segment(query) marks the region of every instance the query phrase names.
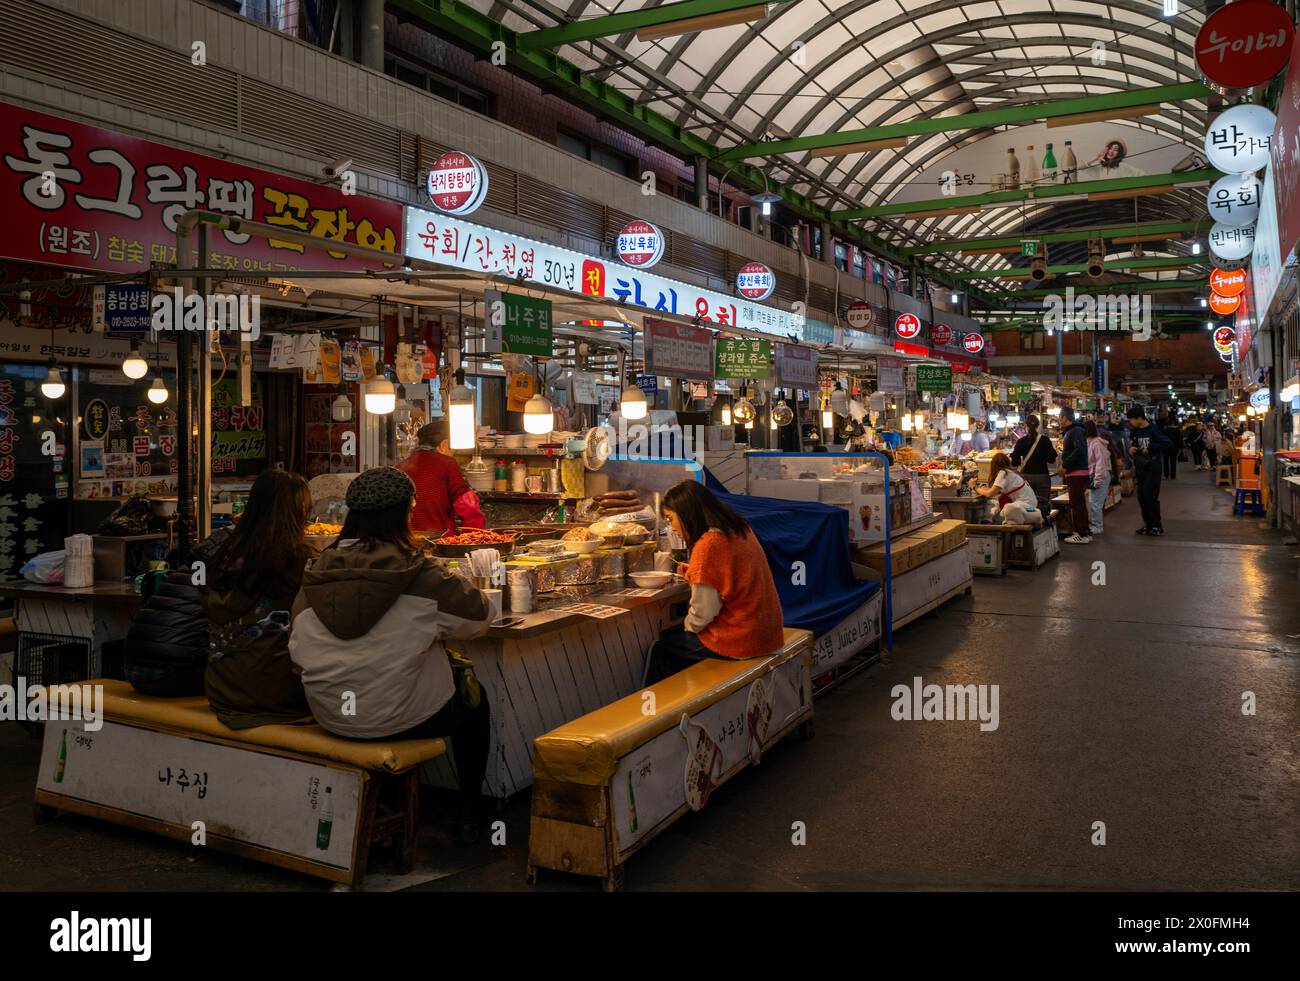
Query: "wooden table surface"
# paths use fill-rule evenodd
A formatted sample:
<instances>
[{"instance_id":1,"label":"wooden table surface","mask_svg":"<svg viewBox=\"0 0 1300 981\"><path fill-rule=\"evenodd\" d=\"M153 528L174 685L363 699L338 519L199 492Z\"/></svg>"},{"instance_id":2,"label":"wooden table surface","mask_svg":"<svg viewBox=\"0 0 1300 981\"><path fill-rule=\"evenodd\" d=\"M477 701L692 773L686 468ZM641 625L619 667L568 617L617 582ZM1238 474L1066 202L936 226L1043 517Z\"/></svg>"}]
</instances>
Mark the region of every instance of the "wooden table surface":
<instances>
[{"instance_id":1,"label":"wooden table surface","mask_svg":"<svg viewBox=\"0 0 1300 981\"><path fill-rule=\"evenodd\" d=\"M46 601L81 602L111 602L140 604L144 601L131 584L110 582L96 583L90 587L70 588L60 585L51 585L23 582L0 583L0 597L15 599L29 599Z\"/></svg>"}]
</instances>

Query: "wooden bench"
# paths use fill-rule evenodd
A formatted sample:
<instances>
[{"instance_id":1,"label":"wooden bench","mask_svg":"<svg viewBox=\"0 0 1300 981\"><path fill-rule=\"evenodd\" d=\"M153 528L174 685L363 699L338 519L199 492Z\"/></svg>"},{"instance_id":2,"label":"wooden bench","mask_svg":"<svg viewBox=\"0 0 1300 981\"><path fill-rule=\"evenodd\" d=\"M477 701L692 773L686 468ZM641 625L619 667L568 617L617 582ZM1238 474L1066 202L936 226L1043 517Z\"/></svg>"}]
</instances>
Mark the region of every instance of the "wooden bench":
<instances>
[{"instance_id":1,"label":"wooden bench","mask_svg":"<svg viewBox=\"0 0 1300 981\"><path fill-rule=\"evenodd\" d=\"M75 812L285 867L361 889L372 843L392 838L398 870L408 872L413 863L418 811L419 765L446 753L444 740L360 741L336 737L316 724L269 725L235 731L220 722L204 697L162 698L138 694L125 681L98 679L84 684L103 686L102 728L91 733L82 722L48 722L35 796L37 822L51 819L57 810Z\"/></svg>"},{"instance_id":2,"label":"wooden bench","mask_svg":"<svg viewBox=\"0 0 1300 981\"><path fill-rule=\"evenodd\" d=\"M534 739L528 880L535 884L539 869L545 868L602 878L606 892L621 886L624 865L631 856L688 811L702 809L712 791L748 765L761 762L761 753L797 728L805 739L812 736L811 632L787 627L781 653L743 661L710 659Z\"/></svg>"}]
</instances>

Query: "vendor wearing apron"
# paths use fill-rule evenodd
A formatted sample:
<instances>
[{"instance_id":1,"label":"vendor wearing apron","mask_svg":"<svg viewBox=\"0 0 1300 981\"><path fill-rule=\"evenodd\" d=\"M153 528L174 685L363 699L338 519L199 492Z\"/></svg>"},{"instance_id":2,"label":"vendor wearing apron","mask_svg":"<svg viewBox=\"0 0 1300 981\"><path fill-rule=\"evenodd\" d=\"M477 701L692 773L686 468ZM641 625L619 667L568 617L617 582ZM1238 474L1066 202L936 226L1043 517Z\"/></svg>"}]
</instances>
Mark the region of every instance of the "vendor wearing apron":
<instances>
[{"instance_id":1,"label":"vendor wearing apron","mask_svg":"<svg viewBox=\"0 0 1300 981\"><path fill-rule=\"evenodd\" d=\"M1026 524L1036 527L1042 524L1042 513L1038 508L1035 494L1025 478L1014 470L1006 454L999 452L992 458L990 470L990 484L985 487L978 487L976 479L972 477L970 484L974 493L983 498L997 497L995 523L1016 524Z\"/></svg>"}]
</instances>

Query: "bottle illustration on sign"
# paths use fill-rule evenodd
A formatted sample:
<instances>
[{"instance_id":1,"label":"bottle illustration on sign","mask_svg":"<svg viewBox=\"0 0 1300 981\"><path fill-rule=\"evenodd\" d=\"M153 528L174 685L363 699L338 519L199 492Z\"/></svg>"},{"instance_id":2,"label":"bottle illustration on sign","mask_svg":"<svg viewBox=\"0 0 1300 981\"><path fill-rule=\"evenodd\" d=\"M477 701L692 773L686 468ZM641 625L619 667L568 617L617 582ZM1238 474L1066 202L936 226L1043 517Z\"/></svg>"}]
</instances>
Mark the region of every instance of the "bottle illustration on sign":
<instances>
[{"instance_id":1,"label":"bottle illustration on sign","mask_svg":"<svg viewBox=\"0 0 1300 981\"><path fill-rule=\"evenodd\" d=\"M316 846L318 850L327 851L329 847L333 819L332 788L328 786L325 789L325 794L318 819L316 838Z\"/></svg>"},{"instance_id":2,"label":"bottle illustration on sign","mask_svg":"<svg viewBox=\"0 0 1300 981\"><path fill-rule=\"evenodd\" d=\"M638 831L638 822L636 809L633 779L633 773L629 770L627 783L628 787L628 799L630 812L631 828L632 833Z\"/></svg>"},{"instance_id":3,"label":"bottle illustration on sign","mask_svg":"<svg viewBox=\"0 0 1300 981\"><path fill-rule=\"evenodd\" d=\"M1052 183L1056 182L1057 178L1058 163L1053 150L1053 144L1047 143L1042 167L1043 177L1046 182Z\"/></svg>"},{"instance_id":4,"label":"bottle illustration on sign","mask_svg":"<svg viewBox=\"0 0 1300 981\"><path fill-rule=\"evenodd\" d=\"M66 736L67 730L64 729L60 742L55 770L53 778L55 783L62 783L64 776L67 756L66 745Z\"/></svg>"},{"instance_id":5,"label":"bottle illustration on sign","mask_svg":"<svg viewBox=\"0 0 1300 981\"><path fill-rule=\"evenodd\" d=\"M1072 148L1072 141L1066 140L1063 155L1064 183L1077 183L1078 179L1078 163Z\"/></svg>"},{"instance_id":6,"label":"bottle illustration on sign","mask_svg":"<svg viewBox=\"0 0 1300 981\"><path fill-rule=\"evenodd\" d=\"M1030 144L1027 148L1027 156L1025 164L1025 181L1026 185L1031 187L1039 182L1040 176L1038 165L1034 158L1034 146Z\"/></svg>"},{"instance_id":7,"label":"bottle illustration on sign","mask_svg":"<svg viewBox=\"0 0 1300 981\"><path fill-rule=\"evenodd\" d=\"M750 689L747 699L746 714L748 737L748 754L752 764L756 766L760 764L763 745L767 737L775 705L775 685L772 680L760 678L754 682Z\"/></svg>"},{"instance_id":8,"label":"bottle illustration on sign","mask_svg":"<svg viewBox=\"0 0 1300 981\"><path fill-rule=\"evenodd\" d=\"M1020 163L1015 154L1014 148L1007 149L1007 189L1018 189L1020 180Z\"/></svg>"},{"instance_id":9,"label":"bottle illustration on sign","mask_svg":"<svg viewBox=\"0 0 1300 981\"><path fill-rule=\"evenodd\" d=\"M689 716L684 714L678 727L687 742L687 754L684 777L687 804L694 811L698 811L705 805L712 791L718 784L722 769L722 752L715 739L706 729L690 720Z\"/></svg>"}]
</instances>

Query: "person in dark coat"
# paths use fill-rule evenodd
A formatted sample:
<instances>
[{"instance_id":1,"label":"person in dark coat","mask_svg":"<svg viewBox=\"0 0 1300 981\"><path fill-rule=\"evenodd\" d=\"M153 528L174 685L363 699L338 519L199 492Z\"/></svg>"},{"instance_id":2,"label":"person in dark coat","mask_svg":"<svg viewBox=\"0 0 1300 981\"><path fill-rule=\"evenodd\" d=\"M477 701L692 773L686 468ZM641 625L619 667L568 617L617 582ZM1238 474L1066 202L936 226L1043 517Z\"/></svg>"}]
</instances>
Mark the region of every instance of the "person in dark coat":
<instances>
[{"instance_id":1,"label":"person in dark coat","mask_svg":"<svg viewBox=\"0 0 1300 981\"><path fill-rule=\"evenodd\" d=\"M128 630L123 648L124 672L127 680L138 693L161 697L183 697L203 694L209 644L207 618L200 601L200 587L193 584L192 566L186 565L167 574L147 598ZM228 530L221 530L194 548L191 558L195 561L207 561L227 536Z\"/></svg>"}]
</instances>

